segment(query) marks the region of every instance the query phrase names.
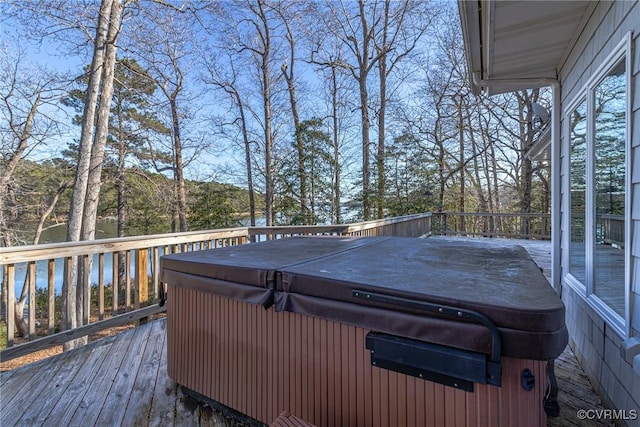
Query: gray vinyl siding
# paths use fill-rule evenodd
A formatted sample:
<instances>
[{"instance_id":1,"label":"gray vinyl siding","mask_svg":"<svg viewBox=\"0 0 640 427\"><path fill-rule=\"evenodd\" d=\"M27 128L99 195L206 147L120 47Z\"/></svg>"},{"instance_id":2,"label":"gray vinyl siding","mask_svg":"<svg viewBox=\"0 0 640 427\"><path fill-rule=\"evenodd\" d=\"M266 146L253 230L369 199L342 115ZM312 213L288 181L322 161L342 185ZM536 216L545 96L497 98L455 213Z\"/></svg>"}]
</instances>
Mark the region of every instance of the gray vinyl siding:
<instances>
[{"instance_id":1,"label":"gray vinyl siding","mask_svg":"<svg viewBox=\"0 0 640 427\"><path fill-rule=\"evenodd\" d=\"M615 47L628 32L632 30L631 99L631 172L630 204L631 214L631 272L631 336L640 336L640 2L636 1L599 2L592 10L591 16L559 70L559 77L562 87L562 120L564 120L564 110L584 89L587 82L595 73ZM596 389L611 408L628 410L640 408L640 373L636 373L622 355L620 349L625 338L619 336L607 325L578 292L568 286L563 286L562 298L567 308L567 324L570 334L570 343L576 355ZM562 195L559 201L562 211L566 209L565 185L567 177L567 162L565 156L566 135L561 134L561 162ZM561 227L562 238L569 229L562 216ZM640 426L640 420L627 420L627 425ZM562 278L566 272L566 266L561 265Z\"/></svg>"},{"instance_id":2,"label":"gray vinyl siding","mask_svg":"<svg viewBox=\"0 0 640 427\"><path fill-rule=\"evenodd\" d=\"M632 171L631 175L632 221L632 261L631 265L632 289L631 305L632 309L631 320L632 334L640 337L640 23L640 2L631 2L635 6L628 19L635 19L635 28L633 33L632 52L632 90L631 133L631 159Z\"/></svg>"}]
</instances>

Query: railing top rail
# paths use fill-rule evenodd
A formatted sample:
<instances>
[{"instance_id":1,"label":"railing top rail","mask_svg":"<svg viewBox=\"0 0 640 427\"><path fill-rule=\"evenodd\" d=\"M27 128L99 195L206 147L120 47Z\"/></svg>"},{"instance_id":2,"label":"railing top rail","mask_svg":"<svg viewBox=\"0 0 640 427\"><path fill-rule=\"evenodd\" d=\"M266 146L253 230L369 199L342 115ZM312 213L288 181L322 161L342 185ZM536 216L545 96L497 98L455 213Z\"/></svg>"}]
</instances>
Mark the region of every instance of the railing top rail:
<instances>
[{"instance_id":1,"label":"railing top rail","mask_svg":"<svg viewBox=\"0 0 640 427\"><path fill-rule=\"evenodd\" d=\"M432 213L419 213L410 215L386 218L356 223L329 225L307 225L285 226L272 226L250 227L249 232L250 235L279 233L280 234L321 233L345 233L359 231L391 224L405 222L417 219L430 217Z\"/></svg>"},{"instance_id":2,"label":"railing top rail","mask_svg":"<svg viewBox=\"0 0 640 427\"><path fill-rule=\"evenodd\" d=\"M188 243L208 240L245 237L249 235L270 234L299 234L348 233L395 223L399 223L421 218L431 217L431 212L341 225L312 225L290 226L242 227L212 230L125 237L93 240L89 241L67 242L9 247L0 247L0 265L76 256L132 250L145 248Z\"/></svg>"},{"instance_id":3,"label":"railing top rail","mask_svg":"<svg viewBox=\"0 0 640 427\"><path fill-rule=\"evenodd\" d=\"M548 213L503 213L481 212L456 212L446 211L444 212L433 212L432 215L440 215L463 216L480 216L484 217L488 216L503 217L518 217L537 218L541 217L546 218L550 218L552 214Z\"/></svg>"},{"instance_id":4,"label":"railing top rail","mask_svg":"<svg viewBox=\"0 0 640 427\"><path fill-rule=\"evenodd\" d=\"M0 264L9 264L55 258L61 258L82 255L113 252L159 246L181 244L201 240L209 240L225 238L242 237L248 235L248 227L235 228L201 231L126 237L73 242L66 242L36 245L32 245L0 248Z\"/></svg>"},{"instance_id":5,"label":"railing top rail","mask_svg":"<svg viewBox=\"0 0 640 427\"><path fill-rule=\"evenodd\" d=\"M612 214L596 214L596 217L599 217L605 219L611 219L624 221L625 217L624 215Z\"/></svg>"},{"instance_id":6,"label":"railing top rail","mask_svg":"<svg viewBox=\"0 0 640 427\"><path fill-rule=\"evenodd\" d=\"M249 227L248 231L249 235L275 234L300 234L307 233L305 234L314 233L318 234L327 233L340 233L348 231L348 224L343 225L303 225L281 226L261 226Z\"/></svg>"},{"instance_id":7,"label":"railing top rail","mask_svg":"<svg viewBox=\"0 0 640 427\"><path fill-rule=\"evenodd\" d=\"M395 223L399 223L421 218L427 218L432 216L431 211L426 213L422 213L403 216L392 217L369 221L349 224L349 232L358 231L363 230L369 228L374 228L380 226L387 225Z\"/></svg>"}]
</instances>

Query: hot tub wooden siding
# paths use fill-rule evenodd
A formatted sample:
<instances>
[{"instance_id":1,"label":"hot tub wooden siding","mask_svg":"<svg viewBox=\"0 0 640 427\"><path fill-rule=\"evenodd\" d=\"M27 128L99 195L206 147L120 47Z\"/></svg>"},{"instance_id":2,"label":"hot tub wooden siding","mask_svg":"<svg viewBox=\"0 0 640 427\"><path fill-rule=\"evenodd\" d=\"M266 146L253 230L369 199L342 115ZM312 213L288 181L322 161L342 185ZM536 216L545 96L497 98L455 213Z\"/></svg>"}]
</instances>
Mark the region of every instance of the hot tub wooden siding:
<instances>
[{"instance_id":1,"label":"hot tub wooden siding","mask_svg":"<svg viewBox=\"0 0 640 427\"><path fill-rule=\"evenodd\" d=\"M542 404L545 387L545 361L502 358L503 387L475 384L473 394L424 380L371 366L369 351L365 349L365 336L369 330L295 313L281 312L191 289L168 285L168 374L179 384L267 424L285 411L319 426L546 426L546 417ZM520 373L526 367L534 373L536 383L533 391L525 391L520 384Z\"/></svg>"}]
</instances>

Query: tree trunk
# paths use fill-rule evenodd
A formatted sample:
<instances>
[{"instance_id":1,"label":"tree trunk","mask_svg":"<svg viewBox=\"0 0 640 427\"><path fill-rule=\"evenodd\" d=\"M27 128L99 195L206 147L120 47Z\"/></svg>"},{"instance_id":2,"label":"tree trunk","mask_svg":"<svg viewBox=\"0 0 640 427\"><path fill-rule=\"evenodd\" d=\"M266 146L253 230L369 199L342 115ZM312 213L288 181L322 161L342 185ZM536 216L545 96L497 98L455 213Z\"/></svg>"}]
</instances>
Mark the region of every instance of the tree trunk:
<instances>
[{"instance_id":1,"label":"tree trunk","mask_svg":"<svg viewBox=\"0 0 640 427\"><path fill-rule=\"evenodd\" d=\"M245 158L247 178L247 184L249 193L250 215L250 224L253 228L256 224L255 201L252 171L251 150L244 109L244 106L237 91L234 90L241 118L242 133L245 150Z\"/></svg>"},{"instance_id":2,"label":"tree trunk","mask_svg":"<svg viewBox=\"0 0 640 427\"><path fill-rule=\"evenodd\" d=\"M102 68L104 64L105 46L109 41L107 38L112 8L114 0L102 0L99 12L89 82L85 96L78 162L69 211L69 221L67 231L67 241L79 241L81 237L81 231L87 190L95 121L96 110L102 77ZM78 257L72 257L65 265L65 271L62 289L63 302L62 325L63 329L71 329L77 327L76 293L78 288ZM73 348L73 344L65 344L65 349Z\"/></svg>"},{"instance_id":3,"label":"tree trunk","mask_svg":"<svg viewBox=\"0 0 640 427\"><path fill-rule=\"evenodd\" d=\"M0 203L4 204L7 187L17 166L21 160L28 146L29 137L30 138L34 120L41 101L41 94L38 94L30 108L23 126L22 129L11 129L19 133L19 141L16 149L7 162L3 164L4 168L0 177ZM16 124L12 123L10 125L12 128Z\"/></svg>"},{"instance_id":4,"label":"tree trunk","mask_svg":"<svg viewBox=\"0 0 640 427\"><path fill-rule=\"evenodd\" d=\"M472 151L473 165L474 185L479 202L479 211L485 213L490 212L488 205L487 198L482 187L482 179L480 175L480 170L484 169L486 175L486 165L483 160L482 167L479 161L480 154L478 150L478 142L476 139L476 134L473 132L469 132L469 137ZM465 106L466 111L467 125L469 129L473 129L473 125L471 113L470 114L468 103ZM483 232L487 232L491 228L492 216L489 216L489 221L483 224ZM482 150L483 158L486 158L486 151Z\"/></svg>"},{"instance_id":5,"label":"tree trunk","mask_svg":"<svg viewBox=\"0 0 640 427\"><path fill-rule=\"evenodd\" d=\"M493 184L490 164L493 151L489 151L492 144L491 136L489 135L488 122L487 120L483 121L483 108L478 109L478 116L480 127L484 130L481 134L482 146L482 150L483 154L481 158L483 170L483 175L486 187L486 204L487 208L486 212L496 213L494 205L494 193L497 192L497 187L493 187ZM496 225L493 214L489 218L488 230L491 234L495 233Z\"/></svg>"},{"instance_id":6,"label":"tree trunk","mask_svg":"<svg viewBox=\"0 0 640 427\"><path fill-rule=\"evenodd\" d=\"M18 133L18 144L16 149L11 155L8 161L3 164L4 168L0 177L0 233L2 234L3 246L8 247L12 245L10 234L5 232L7 228L4 215L4 206L7 195L7 189L14 172L28 147L28 143L36 114L40 105L41 95L39 93L31 106L21 130L14 127L15 123L11 122L10 126L15 133ZM24 308L28 294L28 279L26 277L20 297L15 303L14 317L17 330L19 336L26 336L28 333L28 328L24 318ZM7 293L6 272L3 276L1 299L0 309L2 314L0 317L4 318L6 306L5 299ZM43 220L41 219L36 232L36 240L41 234ZM57 193L54 200L57 202L60 193ZM48 216L53 208L44 214ZM35 306L35 302L31 302L31 307Z\"/></svg>"},{"instance_id":7,"label":"tree trunk","mask_svg":"<svg viewBox=\"0 0 640 427\"><path fill-rule=\"evenodd\" d=\"M366 87L366 76L359 78L359 84L361 119L362 141L362 154L363 158L362 175L363 219L365 221L371 219L370 192L370 125L368 109L368 95Z\"/></svg>"},{"instance_id":8,"label":"tree trunk","mask_svg":"<svg viewBox=\"0 0 640 427\"><path fill-rule=\"evenodd\" d=\"M184 170L179 120L177 101L177 96L178 90L175 90L170 99L173 134L174 152L174 178L176 185L177 212L179 223L179 231L183 232L187 231L187 215L186 190L184 176Z\"/></svg>"},{"instance_id":9,"label":"tree trunk","mask_svg":"<svg viewBox=\"0 0 640 427\"><path fill-rule=\"evenodd\" d=\"M29 295L30 283L30 276L26 275L20 296L15 303L14 317L16 324L18 335L25 336L29 334L27 322L24 319L24 308ZM70 183L62 182L59 186L56 193L50 201L47 207L42 213L39 220L32 240L32 244L37 245L44 229L44 224L55 208L61 195L67 188ZM30 301L30 310L34 310L36 305L35 301Z\"/></svg>"},{"instance_id":10,"label":"tree trunk","mask_svg":"<svg viewBox=\"0 0 640 427\"><path fill-rule=\"evenodd\" d=\"M300 122L295 91L294 80L295 52L295 46L294 37L288 21L283 17L287 33L286 38L289 44L289 65L283 64L281 68L283 76L287 84L295 133L296 145L298 160L298 175L300 195L300 214L303 220L303 224L310 224L314 222L314 212L308 213L307 201L308 197L307 190L305 159L305 151L304 142L299 130L300 126Z\"/></svg>"},{"instance_id":11,"label":"tree trunk","mask_svg":"<svg viewBox=\"0 0 640 427\"><path fill-rule=\"evenodd\" d=\"M368 101L367 80L370 64L369 49L369 45L372 36L370 33L366 15L364 0L358 0L362 33L362 49L359 60L359 69L358 82L360 102L361 118L363 167L362 168L363 212L363 219L366 221L371 219L370 190L370 121L368 108Z\"/></svg>"},{"instance_id":12,"label":"tree trunk","mask_svg":"<svg viewBox=\"0 0 640 427\"><path fill-rule=\"evenodd\" d=\"M459 97L459 102L457 106L458 112L459 143L459 155L460 181L459 204L459 212L465 212L465 193L466 189L465 176L465 157L464 134L464 127L462 107L462 97ZM465 221L465 216L460 216L460 231L464 232L466 230Z\"/></svg>"},{"instance_id":13,"label":"tree trunk","mask_svg":"<svg viewBox=\"0 0 640 427\"><path fill-rule=\"evenodd\" d=\"M385 121L387 98L387 42L389 18L389 12L390 2L385 0L384 17L384 22L382 30L382 45L380 49L378 62L380 107L378 114L378 143L376 160L377 174L377 219L383 218L384 214L385 184L386 184L385 167Z\"/></svg>"},{"instance_id":14,"label":"tree trunk","mask_svg":"<svg viewBox=\"0 0 640 427\"><path fill-rule=\"evenodd\" d=\"M272 115L271 111L270 92L270 81L268 73L268 67L263 68L263 81L265 86L263 90L263 100L265 127L264 133L265 135L265 207L266 225L270 226L275 224L275 213L273 207L274 185L274 181L272 173L272 143L271 119Z\"/></svg>"},{"instance_id":15,"label":"tree trunk","mask_svg":"<svg viewBox=\"0 0 640 427\"><path fill-rule=\"evenodd\" d=\"M118 172L116 180L117 198L117 237L125 237L125 229L127 221L127 189L126 184L125 161L126 153L122 141L120 145L118 163ZM112 278L112 287L120 289L124 288L124 283L126 279L125 273L126 259L126 252L117 252L112 255L118 257L117 271L117 277ZM120 132L121 136L125 132ZM114 311L118 308L114 306Z\"/></svg>"},{"instance_id":16,"label":"tree trunk","mask_svg":"<svg viewBox=\"0 0 640 427\"><path fill-rule=\"evenodd\" d=\"M524 213L531 213L532 185L533 170L531 160L526 157L526 153L532 144L535 132L532 121L533 117L532 112L532 101L536 100L540 89L534 89L530 95L527 91L520 92L518 97L520 126L520 135L521 143L520 147L521 165L521 212ZM528 235L530 231L529 217L524 217L522 221L521 232L523 234ZM523 113L526 108L527 114Z\"/></svg>"},{"instance_id":17,"label":"tree trunk","mask_svg":"<svg viewBox=\"0 0 640 427\"><path fill-rule=\"evenodd\" d=\"M251 9L258 16L261 25L260 32L263 50L259 52L253 50L259 54L261 60L260 65L262 84L262 93L264 125L265 159L265 207L266 225L270 226L275 224L275 212L273 208L274 194L274 181L272 169L273 165L272 159L273 155L272 151L273 147L272 134L271 87L270 68L269 63L271 54L270 50L271 44L270 31L264 6L264 0L257 1L258 10Z\"/></svg>"},{"instance_id":18,"label":"tree trunk","mask_svg":"<svg viewBox=\"0 0 640 427\"><path fill-rule=\"evenodd\" d=\"M339 136L338 103L338 90L337 85L336 70L335 66L332 66L332 79L331 83L332 101L333 141L332 139L333 147L333 199L335 224L340 224L342 221L340 200L341 196L340 177L339 146Z\"/></svg>"},{"instance_id":19,"label":"tree trunk","mask_svg":"<svg viewBox=\"0 0 640 427\"><path fill-rule=\"evenodd\" d=\"M102 71L102 84L96 122L96 126L93 145L92 145L87 188L82 224L82 240L94 240L98 206L102 180L102 168L109 127L109 120L114 89L114 75L116 60L117 40L120 29L120 20L122 9L121 1L113 1L110 13L110 22L107 37L107 42ZM78 324L88 324L90 315L90 299L91 285L90 280L93 258L88 255L80 265L79 280L80 285L77 290L76 299ZM86 342L86 337L80 340Z\"/></svg>"}]
</instances>

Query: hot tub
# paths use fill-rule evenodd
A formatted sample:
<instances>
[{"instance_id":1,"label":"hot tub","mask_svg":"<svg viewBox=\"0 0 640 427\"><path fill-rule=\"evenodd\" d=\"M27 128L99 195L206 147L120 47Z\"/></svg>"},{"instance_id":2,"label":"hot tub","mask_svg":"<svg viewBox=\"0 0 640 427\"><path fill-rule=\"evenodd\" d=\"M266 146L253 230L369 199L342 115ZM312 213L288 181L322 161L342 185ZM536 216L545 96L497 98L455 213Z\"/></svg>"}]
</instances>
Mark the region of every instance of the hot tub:
<instances>
[{"instance_id":1,"label":"hot tub","mask_svg":"<svg viewBox=\"0 0 640 427\"><path fill-rule=\"evenodd\" d=\"M165 256L161 260L161 279L167 286L168 375L189 391L255 421L267 424L284 411L319 426L454 426L547 425L543 403L547 379L547 364L562 352L568 341L562 302L524 248L425 239L370 237L295 237L259 243Z\"/></svg>"}]
</instances>

